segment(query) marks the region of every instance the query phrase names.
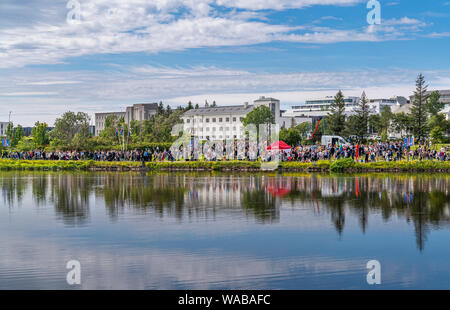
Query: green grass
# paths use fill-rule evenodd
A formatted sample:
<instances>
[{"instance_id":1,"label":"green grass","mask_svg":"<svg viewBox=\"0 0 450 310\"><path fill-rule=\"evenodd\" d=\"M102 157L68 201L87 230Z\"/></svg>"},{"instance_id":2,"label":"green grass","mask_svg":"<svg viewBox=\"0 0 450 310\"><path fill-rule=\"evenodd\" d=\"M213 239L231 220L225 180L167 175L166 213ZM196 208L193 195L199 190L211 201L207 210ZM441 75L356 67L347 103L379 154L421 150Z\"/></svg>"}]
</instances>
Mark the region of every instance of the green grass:
<instances>
[{"instance_id":1,"label":"green grass","mask_svg":"<svg viewBox=\"0 0 450 310\"><path fill-rule=\"evenodd\" d=\"M450 162L442 162L433 160L385 162L385 161L365 163L360 163L356 162L351 159L342 159L333 161L324 160L313 163L297 162L281 162L278 167L285 171L295 171L348 172L381 171L425 172L450 171ZM141 168L141 162L101 162L86 160L88 161L54 161L32 160L22 160L0 159L0 170L53 171L88 170L117 170L121 171L136 170ZM215 162L201 161L159 162L147 162L146 167L150 170L189 170L194 171L198 170L227 171L233 170L246 171L257 171L261 170L261 162L241 161L233 160L235 161L219 161Z\"/></svg>"}]
</instances>

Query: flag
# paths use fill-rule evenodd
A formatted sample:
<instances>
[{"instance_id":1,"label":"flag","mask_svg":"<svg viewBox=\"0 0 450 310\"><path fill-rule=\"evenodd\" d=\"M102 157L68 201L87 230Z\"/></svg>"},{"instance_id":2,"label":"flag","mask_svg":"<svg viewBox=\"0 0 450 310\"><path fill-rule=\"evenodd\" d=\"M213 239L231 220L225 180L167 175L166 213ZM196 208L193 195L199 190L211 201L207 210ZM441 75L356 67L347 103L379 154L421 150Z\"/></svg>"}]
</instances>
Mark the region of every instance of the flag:
<instances>
[{"instance_id":1,"label":"flag","mask_svg":"<svg viewBox=\"0 0 450 310\"><path fill-rule=\"evenodd\" d=\"M9 141L9 139L2 139L2 146L7 147L9 147L10 146Z\"/></svg>"},{"instance_id":2,"label":"flag","mask_svg":"<svg viewBox=\"0 0 450 310\"><path fill-rule=\"evenodd\" d=\"M121 132L122 137L124 134L124 129L122 125Z\"/></svg>"}]
</instances>

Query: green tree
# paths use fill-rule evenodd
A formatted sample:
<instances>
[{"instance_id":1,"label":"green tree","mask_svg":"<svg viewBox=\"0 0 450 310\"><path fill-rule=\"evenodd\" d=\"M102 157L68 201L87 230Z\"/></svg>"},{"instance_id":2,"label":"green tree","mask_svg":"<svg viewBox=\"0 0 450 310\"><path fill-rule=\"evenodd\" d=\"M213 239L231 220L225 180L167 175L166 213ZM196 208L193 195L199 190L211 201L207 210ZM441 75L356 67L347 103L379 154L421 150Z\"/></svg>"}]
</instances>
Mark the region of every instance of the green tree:
<instances>
[{"instance_id":1,"label":"green tree","mask_svg":"<svg viewBox=\"0 0 450 310\"><path fill-rule=\"evenodd\" d=\"M369 107L368 100L366 95L364 91L361 96L360 101L358 104L358 106L355 110L356 113L355 118L355 123L356 125L354 129L353 134L357 136L359 141L359 142L363 143L365 141L368 134Z\"/></svg>"},{"instance_id":2,"label":"green tree","mask_svg":"<svg viewBox=\"0 0 450 310\"><path fill-rule=\"evenodd\" d=\"M245 118L242 121L243 125L246 126L253 124L256 126L257 134L259 140L259 126L262 124L272 124L276 121L275 120L274 116L271 111L267 106L260 106L255 109L247 114Z\"/></svg>"},{"instance_id":3,"label":"green tree","mask_svg":"<svg viewBox=\"0 0 450 310\"><path fill-rule=\"evenodd\" d=\"M13 140L14 136L14 128L13 123L8 123L8 125L6 131L6 138L10 140L11 141Z\"/></svg>"},{"instance_id":4,"label":"green tree","mask_svg":"<svg viewBox=\"0 0 450 310\"><path fill-rule=\"evenodd\" d=\"M384 141L387 140L388 133L391 123L392 118L392 114L390 106L383 106L381 110L380 116L379 131Z\"/></svg>"},{"instance_id":5,"label":"green tree","mask_svg":"<svg viewBox=\"0 0 450 310\"><path fill-rule=\"evenodd\" d=\"M23 128L21 125L18 125L16 129L15 128L14 133L12 141L10 142L12 147L17 146L17 145L22 139L25 135Z\"/></svg>"},{"instance_id":6,"label":"green tree","mask_svg":"<svg viewBox=\"0 0 450 310\"><path fill-rule=\"evenodd\" d=\"M440 143L444 142L444 137L443 132L441 127L437 126L435 127L433 127L430 133L430 135L432 139L433 143L437 144Z\"/></svg>"},{"instance_id":7,"label":"green tree","mask_svg":"<svg viewBox=\"0 0 450 310\"><path fill-rule=\"evenodd\" d=\"M379 114L373 114L369 116L368 124L369 122L369 132L371 133L375 133L380 134L382 130L381 129L381 118Z\"/></svg>"},{"instance_id":8,"label":"green tree","mask_svg":"<svg viewBox=\"0 0 450 310\"><path fill-rule=\"evenodd\" d=\"M433 91L428 97L426 101L426 106L427 110L432 116L436 115L445 107L445 103L443 103L440 99L440 95L439 91Z\"/></svg>"},{"instance_id":9,"label":"green tree","mask_svg":"<svg viewBox=\"0 0 450 310\"><path fill-rule=\"evenodd\" d=\"M158 106L157 109L157 114L159 115L163 115L164 113L164 106L162 102L163 101L161 101Z\"/></svg>"},{"instance_id":10,"label":"green tree","mask_svg":"<svg viewBox=\"0 0 450 310\"><path fill-rule=\"evenodd\" d=\"M189 101L188 104L187 108L186 106L186 111L193 109L193 105L191 101Z\"/></svg>"},{"instance_id":11,"label":"green tree","mask_svg":"<svg viewBox=\"0 0 450 310\"><path fill-rule=\"evenodd\" d=\"M334 102L330 105L330 113L328 113L328 124L332 133L336 135L343 135L345 128L345 103L343 94L340 89L334 98Z\"/></svg>"},{"instance_id":12,"label":"green tree","mask_svg":"<svg viewBox=\"0 0 450 310\"><path fill-rule=\"evenodd\" d=\"M427 90L427 85L425 85L425 80L423 75L420 73L416 81L416 89L414 93L414 100L411 109L411 113L413 121L413 133L415 137L420 140L426 137L427 133L427 98L426 92Z\"/></svg>"},{"instance_id":13,"label":"green tree","mask_svg":"<svg viewBox=\"0 0 450 310\"><path fill-rule=\"evenodd\" d=\"M299 132L296 128L290 128L288 129L284 129L280 130L279 136L281 140L287 143L288 145L295 146L297 145L301 142L302 138Z\"/></svg>"},{"instance_id":14,"label":"green tree","mask_svg":"<svg viewBox=\"0 0 450 310\"><path fill-rule=\"evenodd\" d=\"M391 125L392 129L396 132L398 132L402 135L406 134L407 135L411 132L412 128L412 121L410 115L406 114L403 111L402 113L394 114L392 116L392 121Z\"/></svg>"},{"instance_id":15,"label":"green tree","mask_svg":"<svg viewBox=\"0 0 450 310\"><path fill-rule=\"evenodd\" d=\"M310 132L312 128L312 124L309 122L304 122L302 123L301 123L295 127L299 133L302 138L305 138L309 132Z\"/></svg>"},{"instance_id":16,"label":"green tree","mask_svg":"<svg viewBox=\"0 0 450 310\"><path fill-rule=\"evenodd\" d=\"M47 127L48 129L48 125L45 123L36 122L35 125L32 130L33 143L35 148L42 149L46 147L48 145L49 141L49 137Z\"/></svg>"},{"instance_id":17,"label":"green tree","mask_svg":"<svg viewBox=\"0 0 450 310\"><path fill-rule=\"evenodd\" d=\"M75 113L70 111L65 113L59 118L55 121L55 125L54 129L50 132L50 136L52 140L52 144L56 147L66 148L70 148L72 141L77 134L78 136L78 140L86 142L90 137L89 124L90 118L88 114L81 112Z\"/></svg>"}]
</instances>

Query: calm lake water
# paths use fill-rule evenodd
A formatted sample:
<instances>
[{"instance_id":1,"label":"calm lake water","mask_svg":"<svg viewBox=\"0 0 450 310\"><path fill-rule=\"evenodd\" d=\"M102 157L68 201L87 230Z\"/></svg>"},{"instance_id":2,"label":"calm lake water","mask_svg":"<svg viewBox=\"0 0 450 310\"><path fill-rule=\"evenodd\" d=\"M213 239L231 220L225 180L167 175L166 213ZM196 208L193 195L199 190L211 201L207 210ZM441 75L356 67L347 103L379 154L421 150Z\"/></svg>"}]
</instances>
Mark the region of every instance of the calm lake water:
<instances>
[{"instance_id":1,"label":"calm lake water","mask_svg":"<svg viewBox=\"0 0 450 310\"><path fill-rule=\"evenodd\" d=\"M2 172L0 181L0 289L378 289L450 289L450 175L412 175L390 174L342 176L294 174L152 173L32 173ZM81 286L71 286L66 283L66 262L77 259L81 264ZM367 262L374 259L380 261L382 284L376 287L366 284Z\"/></svg>"}]
</instances>

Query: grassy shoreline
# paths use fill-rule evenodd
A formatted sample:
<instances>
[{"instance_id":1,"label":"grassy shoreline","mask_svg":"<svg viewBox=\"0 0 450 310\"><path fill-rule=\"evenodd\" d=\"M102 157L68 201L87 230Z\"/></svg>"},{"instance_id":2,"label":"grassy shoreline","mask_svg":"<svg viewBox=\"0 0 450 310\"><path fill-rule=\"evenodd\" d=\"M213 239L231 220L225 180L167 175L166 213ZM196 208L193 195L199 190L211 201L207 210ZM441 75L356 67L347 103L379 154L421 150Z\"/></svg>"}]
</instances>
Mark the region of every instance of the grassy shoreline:
<instances>
[{"instance_id":1,"label":"grassy shoreline","mask_svg":"<svg viewBox=\"0 0 450 310\"><path fill-rule=\"evenodd\" d=\"M261 162L239 161L224 161L212 162L200 161L188 162L184 161L180 162L147 162L144 169L141 162L112 162L82 161L54 161L32 160L20 160L0 159L0 170L35 171L143 171L214 171L251 171L253 172L264 171L261 167ZM298 162L283 162L279 164L277 170L282 171L309 172L446 172L450 172L450 162L444 162L427 160L419 161L407 161L387 162L383 161L367 163L358 163L350 159L343 159L334 161L324 160L312 163Z\"/></svg>"}]
</instances>

